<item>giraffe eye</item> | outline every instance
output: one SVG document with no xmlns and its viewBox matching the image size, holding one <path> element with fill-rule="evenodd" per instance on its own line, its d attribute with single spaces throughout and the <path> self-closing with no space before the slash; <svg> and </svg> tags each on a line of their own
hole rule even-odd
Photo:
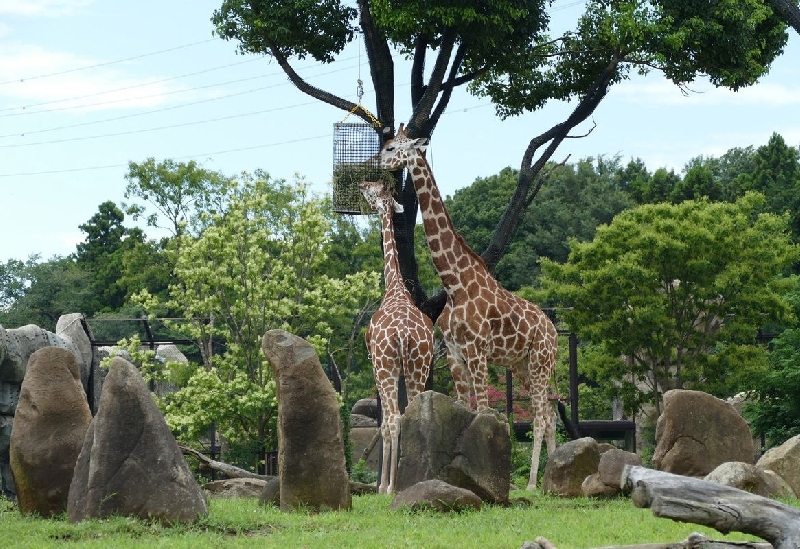
<svg viewBox="0 0 800 549">
<path fill-rule="evenodd" d="M 387 152 L 391 152 L 395 150 L 395 147 L 393 146 L 389 146 L 391 147 L 387 147 L 386 150 Z"/>
</svg>

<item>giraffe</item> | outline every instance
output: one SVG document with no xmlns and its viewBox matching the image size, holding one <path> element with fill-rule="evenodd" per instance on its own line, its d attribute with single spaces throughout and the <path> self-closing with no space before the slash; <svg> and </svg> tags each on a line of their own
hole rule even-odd
<svg viewBox="0 0 800 549">
<path fill-rule="evenodd" d="M 555 450 L 555 412 L 549 402 L 549 391 L 555 371 L 557 332 L 553 324 L 540 308 L 501 287 L 480 258 L 454 229 L 425 156 L 427 139 L 410 139 L 401 124 L 395 137 L 385 142 L 379 154 L 381 167 L 388 170 L 407 169 L 413 181 L 419 201 L 425 233 L 435 267 L 447 296 L 446 303 L 437 321 L 447 350 L 448 360 L 459 400 L 470 407 L 470 388 L 474 390 L 478 412 L 488 409 L 487 383 L 489 363 L 509 368 L 530 394 L 534 413 L 531 470 L 527 490 L 535 490 L 542 442 L 545 438 L 549 455 Z"/>
<path fill-rule="evenodd" d="M 371 318 L 365 337 L 381 402 L 383 417 L 381 425 L 383 444 L 383 455 L 379 493 L 394 493 L 399 453 L 400 418 L 398 391 L 401 374 L 405 379 L 408 401 L 412 401 L 425 387 L 433 360 L 434 340 L 432 321 L 415 306 L 400 273 L 392 219 L 393 212 L 403 212 L 403 207 L 394 200 L 390 190 L 380 181 L 370 182 L 364 181 L 359 184 L 359 189 L 373 209 L 379 213 L 381 218 L 384 262 L 385 293 L 379 308 Z"/>
</svg>

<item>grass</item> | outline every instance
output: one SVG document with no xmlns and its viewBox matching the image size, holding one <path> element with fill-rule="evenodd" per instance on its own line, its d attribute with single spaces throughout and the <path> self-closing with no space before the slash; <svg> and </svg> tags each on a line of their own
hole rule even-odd
<svg viewBox="0 0 800 549">
<path fill-rule="evenodd" d="M 261 508 L 254 499 L 211 499 L 209 516 L 194 525 L 169 527 L 151 522 L 122 517 L 72 524 L 64 517 L 49 519 L 21 515 L 13 505 L 0 499 L 0 530 L 3 549 L 61 547 L 66 544 L 71 547 L 132 549 L 137 548 L 275 548 L 400 548 L 517 549 L 525 542 L 543 535 L 560 549 L 586 548 L 644 543 L 683 541 L 691 532 L 699 532 L 711 538 L 733 541 L 752 541 L 754 537 L 736 533 L 726 536 L 707 528 L 653 517 L 649 509 L 637 509 L 627 497 L 608 500 L 565 499 L 524 492 L 513 492 L 512 497 L 527 497 L 530 503 L 515 505 L 509 508 L 486 506 L 481 510 L 457 514 L 417 513 L 389 510 L 391 496 L 373 495 L 353 497 L 353 510 L 313 514 L 306 512 L 283 512 L 271 506 Z"/>
</svg>

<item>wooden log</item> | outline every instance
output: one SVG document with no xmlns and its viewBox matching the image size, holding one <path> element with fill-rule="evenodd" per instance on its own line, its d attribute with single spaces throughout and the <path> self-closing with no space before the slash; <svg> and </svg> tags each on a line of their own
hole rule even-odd
<svg viewBox="0 0 800 549">
<path fill-rule="evenodd" d="M 766 540 L 776 549 L 800 549 L 800 510 L 777 501 L 734 488 L 711 482 L 636 466 L 626 466 L 622 473 L 621 484 L 622 489 L 630 492 L 634 504 L 639 508 L 649 507 L 655 516 L 711 527 L 724 534 L 734 531 L 758 536 Z"/>
<path fill-rule="evenodd" d="M 204 465 L 212 469 L 222 473 L 231 478 L 250 478 L 268 481 L 276 477 L 269 475 L 260 475 L 232 465 L 219 461 L 213 460 L 201 452 L 181 444 L 177 445 L 184 455 L 190 455 L 196 458 Z"/>
</svg>

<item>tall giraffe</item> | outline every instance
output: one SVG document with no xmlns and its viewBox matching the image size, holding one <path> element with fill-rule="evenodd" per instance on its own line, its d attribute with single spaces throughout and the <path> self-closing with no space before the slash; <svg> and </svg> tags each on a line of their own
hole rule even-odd
<svg viewBox="0 0 800 549">
<path fill-rule="evenodd" d="M 549 391 L 555 371 L 557 344 L 557 332 L 553 324 L 540 308 L 502 288 L 490 273 L 482 260 L 454 229 L 425 156 L 427 139 L 410 139 L 401 124 L 396 136 L 385 143 L 380 152 L 381 168 L 392 170 L 406 168 L 412 178 L 419 201 L 425 231 L 433 262 L 447 296 L 446 303 L 437 321 L 447 348 L 448 360 L 459 400 L 470 406 L 470 384 L 474 390 L 479 413 L 488 408 L 487 383 L 489 363 L 510 368 L 530 395 L 534 413 L 531 471 L 527 488 L 532 491 L 536 486 L 542 439 L 546 440 L 548 453 L 555 451 L 555 411 L 549 403 Z"/>
<path fill-rule="evenodd" d="M 415 306 L 400 272 L 392 220 L 393 212 L 402 212 L 404 207 L 395 201 L 390 191 L 381 181 L 371 182 L 359 182 L 359 189 L 370 205 L 381 216 L 384 264 L 385 294 L 379 308 L 371 318 L 365 337 L 381 402 L 383 416 L 381 426 L 383 445 L 383 457 L 379 493 L 393 493 L 399 456 L 400 412 L 398 398 L 400 377 L 404 375 L 407 391 L 407 398 L 410 403 L 425 387 L 433 360 L 434 340 L 432 321 Z"/>
</svg>

